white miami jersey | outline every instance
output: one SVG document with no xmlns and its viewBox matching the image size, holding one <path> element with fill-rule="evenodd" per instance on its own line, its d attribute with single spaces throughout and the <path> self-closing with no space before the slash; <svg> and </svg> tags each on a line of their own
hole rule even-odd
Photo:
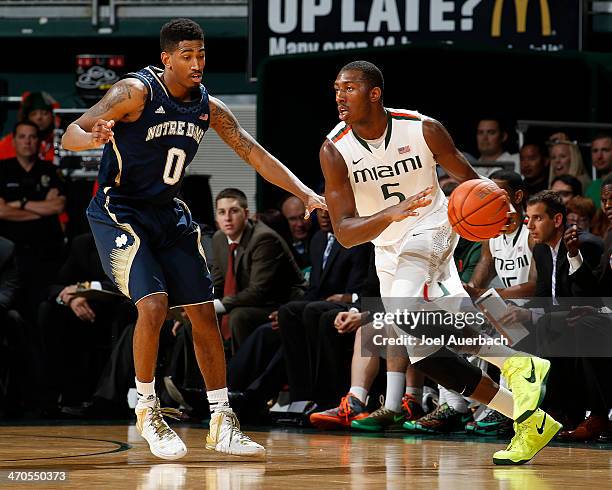
<svg viewBox="0 0 612 490">
<path fill-rule="evenodd" d="M 503 234 L 495 238 L 489 239 L 489 244 L 490 252 L 494 260 L 495 269 L 498 276 L 503 283 L 505 287 L 509 287 L 525 283 L 529 280 L 529 271 L 532 260 L 532 252 L 528 244 L 529 232 L 525 224 L 522 224 L 514 233 L 505 235 Z"/>
<path fill-rule="evenodd" d="M 384 142 L 377 148 L 370 145 L 355 133 L 350 126 L 343 122 L 339 123 L 327 136 L 341 154 L 347 166 L 350 183 L 354 194 L 357 211 L 360 216 L 369 216 L 398 203 L 430 186 L 434 187 L 431 196 L 432 202 L 428 207 L 418 209 L 419 217 L 409 217 L 401 221 L 393 223 L 371 242 L 378 246 L 390 245 L 402 239 L 414 227 L 424 223 L 430 217 L 431 227 L 442 226 L 447 220 L 446 212 L 434 213 L 447 206 L 447 201 L 438 184 L 436 173 L 436 162 L 423 136 L 423 121 L 426 117 L 414 111 L 386 108 L 388 118 L 387 131 Z"/>
</svg>

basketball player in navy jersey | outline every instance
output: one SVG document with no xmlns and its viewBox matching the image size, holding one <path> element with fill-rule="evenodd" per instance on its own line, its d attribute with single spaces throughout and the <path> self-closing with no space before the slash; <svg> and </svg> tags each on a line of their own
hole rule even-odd
<svg viewBox="0 0 612 490">
<path fill-rule="evenodd" d="M 457 239 L 448 222 L 446 200 L 437 182 L 436 165 L 440 164 L 450 176 L 461 182 L 479 177 L 457 148 L 445 128 L 438 122 L 415 111 L 386 108 L 383 104 L 383 75 L 375 65 L 364 60 L 346 64 L 338 74 L 334 84 L 335 96 L 340 121 L 328 135 L 320 150 L 320 160 L 326 184 L 326 197 L 336 237 L 343 246 L 348 247 L 371 241 L 375 244 L 376 264 L 383 302 L 396 298 L 422 298 L 435 304 L 448 304 L 448 298 L 467 298 L 453 261 L 453 252 Z M 408 352 L 415 367 L 444 387 L 473 398 L 515 420 L 515 436 L 506 450 L 496 452 L 492 460 L 497 464 L 523 464 L 534 457 L 560 429 L 561 425 L 539 408 L 545 394 L 545 383 L 550 365 L 549 361 L 520 354 L 503 345 L 486 344 L 473 353 L 499 367 L 508 381 L 512 392 L 495 383 L 479 369 L 445 347 L 421 345 L 407 346 Z M 411 325 L 412 335 L 418 339 L 433 333 L 428 325 Z"/>
<path fill-rule="evenodd" d="M 264 456 L 265 449 L 242 433 L 237 419 L 228 403 L 224 353 L 214 310 L 212 284 L 200 241 L 200 231 L 185 204 L 176 198 L 187 165 L 191 162 L 206 131 L 212 127 L 232 149 L 266 179 L 300 198 L 308 211 L 325 207 L 324 200 L 307 187 L 242 129 L 235 117 L 221 101 L 209 95 L 202 83 L 205 55 L 203 33 L 199 25 L 188 19 L 174 19 L 163 26 L 160 35 L 162 70 L 151 66 L 130 74 L 115 84 L 101 100 L 67 128 L 62 140 L 63 148 L 78 151 L 104 146 L 99 175 L 100 188 L 86 211 L 105 271 L 114 281 L 120 290 L 135 302 L 138 312 L 133 344 L 138 402 L 136 409 L 138 430 L 147 441 L 153 454 L 164 459 L 179 459 L 187 453 L 185 445 L 162 417 L 170 409 L 161 409 L 153 386 L 160 330 L 169 308 L 183 307 L 192 324 L 196 357 L 204 378 L 212 414 L 205 448 L 235 455 Z"/>
</svg>

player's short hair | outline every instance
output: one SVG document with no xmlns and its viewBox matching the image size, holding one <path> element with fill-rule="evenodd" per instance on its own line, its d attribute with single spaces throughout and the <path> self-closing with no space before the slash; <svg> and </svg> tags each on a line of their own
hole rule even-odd
<svg viewBox="0 0 612 490">
<path fill-rule="evenodd" d="M 17 129 L 21 126 L 29 126 L 35 129 L 36 131 L 37 137 L 39 137 L 39 127 L 33 122 L 29 120 L 25 120 L 17 122 L 14 126 L 12 133 L 14 138 L 15 137 L 17 133 Z"/>
<path fill-rule="evenodd" d="M 216 197 L 215 202 L 215 206 L 219 200 L 226 198 L 232 199 L 236 199 L 239 205 L 244 209 L 248 209 L 248 203 L 246 195 L 241 190 L 234 188 L 226 188 L 219 192 L 219 193 Z"/>
<path fill-rule="evenodd" d="M 170 21 L 163 25 L 160 32 L 160 47 L 162 52 L 171 52 L 175 50 L 180 42 L 183 41 L 204 40 L 204 34 L 201 28 L 197 23 L 190 19 L 184 18 L 178 18 Z"/>
<path fill-rule="evenodd" d="M 566 174 L 555 177 L 551 183 L 551 189 L 555 182 L 560 181 L 568 185 L 572 188 L 572 193 L 576 196 L 582 195 L 583 187 L 582 189 L 582 184 L 576 177 Z"/>
<path fill-rule="evenodd" d="M 362 60 L 359 60 L 348 63 L 341 68 L 340 72 L 348 71 L 351 70 L 360 71 L 368 84 L 369 89 L 380 86 L 381 92 L 384 92 L 384 78 L 382 72 L 377 66 L 370 62 Z"/>
<path fill-rule="evenodd" d="M 525 191 L 526 189 L 524 181 L 520 174 L 516 172 L 509 170 L 498 170 L 494 172 L 488 177 L 491 179 L 501 180 L 508 183 L 509 186 L 515 193 L 520 190 Z"/>
<path fill-rule="evenodd" d="M 551 190 L 544 190 L 532 196 L 528 199 L 527 206 L 531 206 L 540 203 L 544 204 L 546 209 L 546 213 L 550 218 L 554 218 L 555 215 L 560 213 L 563 217 L 563 222 L 565 222 L 567 214 L 566 207 L 564 206 L 559 193 Z"/>
</svg>

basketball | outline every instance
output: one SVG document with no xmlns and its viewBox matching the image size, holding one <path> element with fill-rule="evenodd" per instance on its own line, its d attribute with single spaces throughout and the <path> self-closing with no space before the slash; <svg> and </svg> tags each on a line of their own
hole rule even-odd
<svg viewBox="0 0 612 490">
<path fill-rule="evenodd" d="M 451 226 L 462 237 L 471 241 L 480 241 L 489 239 L 499 235 L 502 229 L 508 220 L 507 214 L 510 210 L 510 204 L 506 193 L 491 181 L 479 179 L 473 179 L 460 184 L 451 194 L 448 206 L 448 215 Z"/>
</svg>

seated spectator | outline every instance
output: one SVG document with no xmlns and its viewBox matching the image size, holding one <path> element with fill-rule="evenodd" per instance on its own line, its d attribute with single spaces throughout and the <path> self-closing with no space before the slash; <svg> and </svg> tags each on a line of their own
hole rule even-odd
<svg viewBox="0 0 612 490">
<path fill-rule="evenodd" d="M 551 186 L 556 177 L 564 175 L 569 175 L 578 179 L 582 185 L 582 189 L 586 189 L 591 182 L 591 180 L 586 171 L 578 146 L 575 142 L 565 141 L 558 141 L 549 148 L 550 163 L 549 180 Z"/>
<path fill-rule="evenodd" d="M 294 260 L 288 245 L 277 233 L 263 223 L 250 220 L 247 200 L 245 194 L 237 189 L 228 188 L 220 192 L 216 198 L 216 218 L 219 229 L 213 237 L 213 264 L 211 269 L 216 299 L 215 308 L 218 314 L 222 314 L 221 332 L 225 340 L 231 338 L 232 350 L 234 353 L 253 330 L 267 320 L 269 315 L 283 303 L 299 297 L 303 294 L 304 283 L 303 276 Z"/>
<path fill-rule="evenodd" d="M 296 251 L 298 259 L 298 264 L 302 270 L 310 265 L 309 258 L 309 251 L 310 241 L 312 237 L 312 218 L 305 219 L 305 208 L 303 202 L 295 196 L 290 195 L 281 202 L 281 211 L 288 221 L 292 239 L 292 248 Z"/>
<path fill-rule="evenodd" d="M 579 196 L 575 196 L 570 199 L 566 205 L 567 211 L 567 222 L 568 226 L 575 226 L 579 233 L 585 233 L 590 232 L 592 220 L 593 220 L 596 212 L 596 209 L 594 204 L 590 198 Z"/>
<path fill-rule="evenodd" d="M 503 127 L 501 119 L 491 119 L 483 119 L 479 121 L 477 128 L 477 147 L 480 154 L 478 160 L 489 162 L 495 161 L 506 162 L 513 162 L 515 166 L 514 170 L 518 172 L 519 168 L 519 155 L 510 153 L 503 148 L 507 142 L 508 138 L 507 130 Z"/>
<path fill-rule="evenodd" d="M 597 179 L 592 182 L 585 191 L 585 196 L 590 198 L 598 210 L 601 206 L 601 188 L 602 180 L 612 172 L 612 135 L 603 133 L 596 136 L 591 143 L 591 158 L 592 166 L 596 171 L 597 175 Z"/>
<path fill-rule="evenodd" d="M 358 293 L 351 296 L 347 303 L 327 301 L 313 302 L 313 319 L 307 326 L 317 331 L 308 335 L 307 342 L 303 347 L 303 351 L 307 351 L 313 370 L 308 374 L 312 388 L 312 397 L 319 405 L 335 401 L 341 393 L 345 393 L 349 380 L 349 367 L 353 344 L 353 335 L 360 324 L 361 314 L 351 313 L 351 317 L 339 322 L 337 316 L 348 312 L 349 307 L 359 308 L 363 298 L 380 296 L 378 280 L 374 267 L 374 256 L 372 252 L 367 278 Z M 274 397 L 288 380 L 284 360 L 284 351 L 279 333 L 278 313 L 272 315 L 272 322 L 260 326 L 245 343 L 235 357 L 230 361 L 228 372 L 228 383 L 236 406 L 242 407 L 252 414 L 268 400 Z M 319 212 L 319 218 L 323 227 L 327 229 L 330 225 L 328 216 Z M 340 258 L 335 264 L 346 269 Z M 318 322 L 313 320 L 317 313 L 321 313 Z M 313 281 L 317 281 L 317 276 L 313 276 Z M 312 282 L 311 287 L 318 286 Z M 315 263 L 319 262 L 312 256 Z M 316 249 L 316 240 L 313 244 Z"/>
<path fill-rule="evenodd" d="M 39 140 L 38 159 L 51 162 L 54 162 L 54 130 L 53 109 L 60 106 L 47 92 L 32 92 L 24 94 L 22 104 L 18 116 L 18 122 L 29 121 L 33 123 L 38 127 L 39 133 Z M 16 156 L 13 138 L 13 133 L 9 133 L 0 140 L 0 160 L 4 159 L 13 158 Z"/>
<path fill-rule="evenodd" d="M 549 174 L 549 164 L 548 153 L 544 145 L 536 143 L 525 143 L 520 151 L 520 172 L 523 176 L 527 194 L 526 198 L 548 188 Z"/>
<path fill-rule="evenodd" d="M 568 175 L 561 175 L 554 178 L 551 184 L 550 189 L 556 192 L 560 197 L 565 207 L 571 198 L 582 195 L 582 185 L 579 180 L 572 176 Z"/>
<path fill-rule="evenodd" d="M 605 239 L 610 228 L 610 224 L 612 223 L 612 201 L 610 201 L 610 196 L 612 196 L 612 176 L 609 175 L 601 181 L 601 208 L 597 210 L 592 226 L 592 230 L 594 234 Z"/>
<path fill-rule="evenodd" d="M 334 310 L 338 312 L 347 309 L 346 304 L 353 302 L 353 295 L 359 293 L 367 275 L 367 266 L 371 248 L 369 243 L 346 249 L 335 239 L 328 213 L 324 211 L 318 211 L 320 230 L 312 238 L 310 253 L 312 268 L 309 287 L 302 300 L 291 302 L 282 306 L 278 312 L 278 321 L 283 345 L 292 401 L 313 400 L 313 375 L 316 369 L 314 353 L 310 351 L 317 347 L 319 340 L 319 322 L 323 315 Z"/>
<path fill-rule="evenodd" d="M 129 299 L 123 296 L 104 273 L 96 248 L 93 236 L 89 233 L 75 237 L 73 241 L 68 259 L 60 269 L 56 283 L 50 287 L 48 299 L 40 304 L 38 322 L 45 355 L 45 379 L 51 403 L 61 394 L 63 405 L 73 406 L 88 400 L 92 396 L 96 383 L 109 356 L 112 345 L 126 325 L 136 320 L 136 309 Z"/>
<path fill-rule="evenodd" d="M 508 314 L 499 321 L 503 324 L 508 321 L 518 321 L 525 324 L 530 324 L 536 334 L 528 336 L 525 340 L 534 339 L 540 343 L 552 337 L 552 329 L 563 329 L 568 331 L 560 321 L 559 315 L 565 318 L 576 304 L 576 297 L 589 296 L 589 291 L 575 273 L 577 266 L 573 257 L 577 255 L 592 268 L 599 262 L 602 251 L 598 244 L 585 240 L 573 228 L 565 232 L 566 218 L 566 209 L 558 195 L 551 191 L 544 191 L 528 199 L 527 207 L 528 227 L 532 238 L 536 243 L 533 250 L 533 258 L 536 265 L 537 273 L 535 297 L 544 299 L 550 303 L 545 305 L 547 314 L 537 320 L 533 312 L 520 308 L 511 307 Z M 559 350 L 543 353 L 551 357 L 552 364 L 545 403 L 548 408 L 570 425 L 577 423 L 584 417 L 585 410 L 593 408 L 586 406 L 588 400 L 595 400 L 601 391 L 600 379 L 595 378 L 585 370 L 588 359 L 576 357 L 561 357 Z M 579 393 L 585 390 L 589 396 L 567 396 L 567 393 Z M 541 307 L 541 302 L 534 305 Z M 519 349 L 524 350 L 522 344 Z"/>
<path fill-rule="evenodd" d="M 34 356 L 29 355 L 30 344 L 24 322 L 18 312 L 14 308 L 19 287 L 19 277 L 15 255 L 15 245 L 5 238 L 0 237 L 0 415 L 17 416 L 23 412 L 23 401 L 27 393 L 27 387 L 32 385 L 32 375 L 38 366 L 28 361 L 35 360 Z"/>
<path fill-rule="evenodd" d="M 47 287 L 63 261 L 64 237 L 58 217 L 65 209 L 64 185 L 57 168 L 53 164 L 40 160 L 37 155 L 39 145 L 38 128 L 33 122 L 18 122 L 13 131 L 16 157 L 0 161 L 0 235 L 13 241 L 16 247 L 17 260 L 24 287 L 24 302 L 22 314 L 30 317 L 34 315 L 39 302 L 43 299 Z"/>
</svg>

